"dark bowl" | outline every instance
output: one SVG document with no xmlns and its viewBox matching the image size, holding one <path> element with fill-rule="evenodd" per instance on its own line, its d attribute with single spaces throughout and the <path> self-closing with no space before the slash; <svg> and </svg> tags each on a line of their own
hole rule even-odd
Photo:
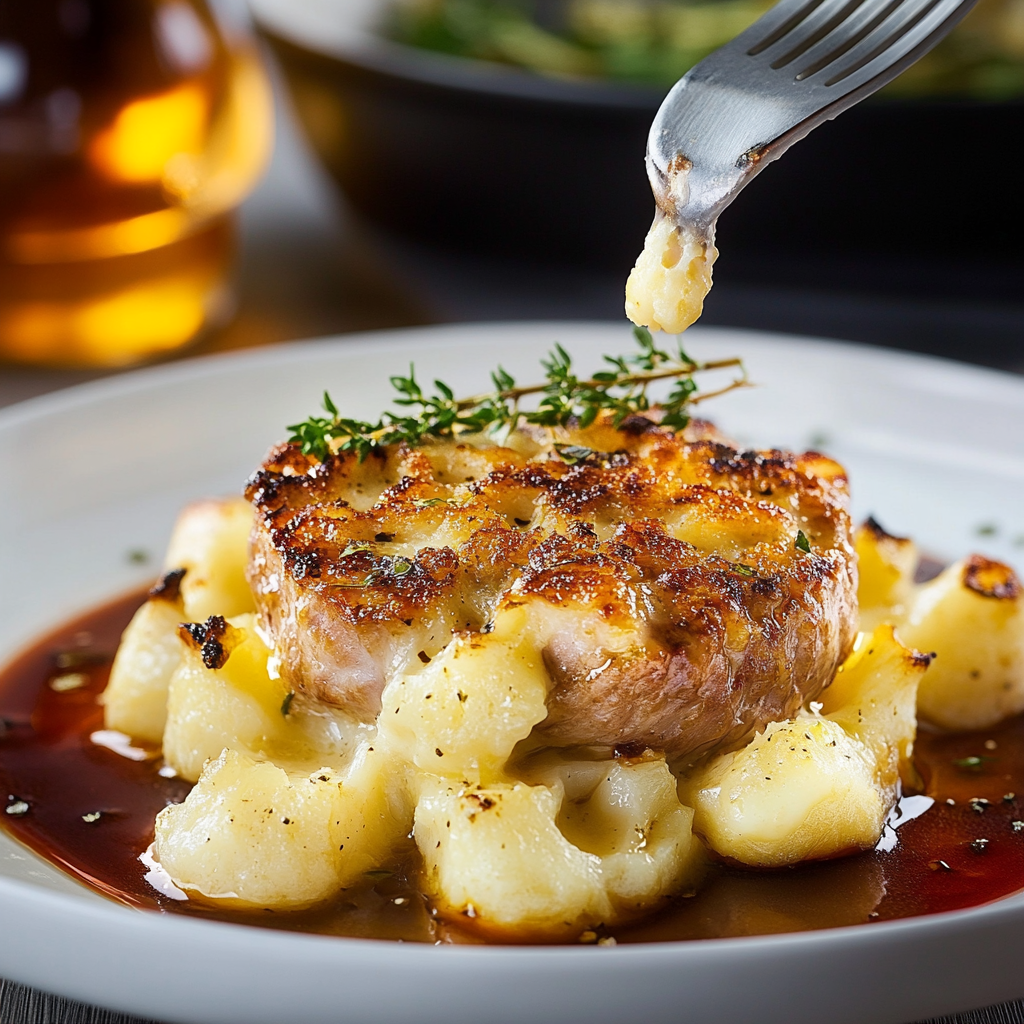
<svg viewBox="0 0 1024 1024">
<path fill-rule="evenodd" d="M 354 207 L 373 222 L 431 244 L 495 255 L 627 269 L 639 251 L 653 211 L 643 160 L 648 129 L 663 92 L 618 84 L 545 78 L 503 66 L 416 50 L 379 37 L 371 31 L 379 0 L 259 0 L 253 4 L 259 25 L 284 69 L 298 114 L 314 146 Z M 1021 263 L 1024 196 L 1020 159 L 1024 145 L 1024 103 L 961 101 L 896 101 L 875 98 L 818 129 L 754 182 L 721 218 L 721 248 L 748 254 L 762 265 L 793 254 L 806 258 L 970 259 L 973 252 L 992 262 Z"/>
</svg>

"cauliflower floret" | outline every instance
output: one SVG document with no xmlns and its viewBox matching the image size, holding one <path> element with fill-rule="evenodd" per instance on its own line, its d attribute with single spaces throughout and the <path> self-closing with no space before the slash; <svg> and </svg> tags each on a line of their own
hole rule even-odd
<svg viewBox="0 0 1024 1024">
<path fill-rule="evenodd" d="M 244 906 L 298 909 L 327 899 L 388 859 L 391 848 L 407 824 L 394 809 L 395 797 L 386 784 L 387 774 L 374 752 L 365 747 L 347 773 L 337 773 L 328 767 L 306 775 L 286 771 L 268 762 L 259 762 L 237 751 L 226 750 L 207 764 L 196 786 L 183 803 L 167 807 L 157 816 L 154 855 L 176 885 L 193 895 Z"/>
<path fill-rule="evenodd" d="M 914 711 L 917 687 L 929 660 L 899 644 L 890 625 L 882 625 L 872 634 L 859 634 L 854 650 L 817 706 L 790 721 L 774 723 L 741 750 L 720 755 L 693 770 L 681 785 L 682 797 L 695 807 L 694 827 L 717 853 L 752 866 L 777 867 L 811 859 L 820 859 L 874 846 L 898 794 L 899 768 L 909 757 L 916 728 Z"/>
<path fill-rule="evenodd" d="M 216 618 L 178 630 L 183 653 L 170 682 L 163 745 L 164 758 L 184 779 L 197 780 L 206 761 L 226 748 L 269 759 L 291 770 L 308 772 L 326 763 L 338 769 L 347 764 L 358 743 L 374 735 L 374 729 L 336 709 L 306 708 L 270 669 L 271 652 L 256 630 L 254 615 L 242 615 L 226 621 Z M 211 657 L 210 639 L 221 646 L 222 658 Z"/>
<path fill-rule="evenodd" d="M 913 581 L 918 558 L 914 542 L 889 535 L 871 519 L 856 534 L 859 569 L 858 599 L 863 630 L 882 622 L 896 623 L 900 637 L 908 646 L 937 655 L 918 690 L 918 713 L 922 718 L 950 731 L 984 729 L 1024 710 L 1024 596 L 1019 578 L 1011 567 L 976 554 L 951 565 L 935 579 L 917 587 Z"/>
<path fill-rule="evenodd" d="M 254 611 L 253 597 L 245 577 L 249 536 L 253 520 L 252 508 L 242 499 L 208 499 L 188 505 L 178 517 L 165 561 L 167 574 L 127 627 L 112 667 L 110 680 L 103 696 L 106 727 L 154 743 L 160 743 L 166 722 L 166 709 L 170 680 L 182 658 L 177 628 L 182 621 L 205 621 L 210 615 L 232 616 Z"/>
<path fill-rule="evenodd" d="M 539 773 L 551 784 L 515 783 L 489 787 L 464 785 L 437 779 L 424 779 L 415 814 L 414 834 L 426 866 L 427 886 L 437 907 L 448 916 L 460 915 L 485 933 L 558 936 L 629 917 L 696 879 L 703 864 L 703 851 L 691 832 L 692 811 L 679 803 L 674 779 L 661 757 L 637 763 L 613 762 L 552 766 Z M 574 795 L 566 798 L 566 781 Z"/>
<path fill-rule="evenodd" d="M 912 540 L 888 534 L 873 518 L 869 518 L 856 532 L 855 545 L 858 562 L 858 601 L 861 631 L 870 631 L 883 622 L 898 623 L 905 617 L 912 601 L 914 589 L 914 575 L 918 561 L 917 547 Z"/>
<path fill-rule="evenodd" d="M 156 593 L 140 607 L 124 632 L 113 663 L 108 684 L 101 698 L 105 711 L 105 727 L 156 744 L 162 741 L 167 715 L 167 703 L 170 681 L 181 660 L 181 647 L 176 628 L 185 618 L 180 596 L 175 589 L 167 593 Z"/>
<path fill-rule="evenodd" d="M 385 688 L 379 721 L 383 741 L 418 768 L 439 776 L 490 780 L 499 777 L 515 745 L 528 736 L 535 725 L 546 717 L 546 699 L 549 679 L 527 609 L 519 605 L 498 613 L 491 633 L 456 638 L 431 663 L 418 672 L 397 678 Z"/>
<path fill-rule="evenodd" d="M 920 685 L 918 707 L 921 717 L 947 730 L 983 729 L 1024 710 L 1024 596 L 1019 579 L 1009 566 L 974 555 L 949 567 L 940 576 L 919 588 L 905 621 L 897 628 L 904 642 L 923 651 L 935 652 L 937 658 Z"/>
<path fill-rule="evenodd" d="M 203 621 L 211 615 L 233 616 L 255 611 L 253 596 L 245 575 L 248 553 L 249 536 L 253 526 L 253 509 L 243 498 L 204 499 L 191 504 L 182 510 L 175 525 L 165 560 L 166 570 L 186 569 L 181 585 L 181 594 L 187 619 L 191 621 Z"/>
<path fill-rule="evenodd" d="M 204 625 L 194 625 L 186 643 L 182 641 L 182 659 L 170 682 L 163 746 L 164 759 L 184 778 L 197 781 L 207 760 L 218 757 L 225 747 L 255 755 L 272 755 L 288 745 L 287 724 L 285 714 L 288 689 L 280 679 L 271 679 L 266 667 L 270 652 L 254 629 L 253 616 L 247 614 L 226 622 L 213 617 Z M 213 657 L 211 644 L 220 644 L 221 656 Z"/>
</svg>

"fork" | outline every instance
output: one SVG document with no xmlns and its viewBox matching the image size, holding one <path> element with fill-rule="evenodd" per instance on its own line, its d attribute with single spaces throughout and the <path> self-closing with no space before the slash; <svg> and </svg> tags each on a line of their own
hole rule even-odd
<svg viewBox="0 0 1024 1024">
<path fill-rule="evenodd" d="M 758 172 L 812 130 L 886 84 L 936 44 L 967 14 L 977 0 L 782 0 L 749 28 L 696 65 L 672 88 L 655 117 L 648 140 L 647 170 L 658 208 L 703 242 L 713 245 L 715 224 L 720 213 Z"/>
</svg>

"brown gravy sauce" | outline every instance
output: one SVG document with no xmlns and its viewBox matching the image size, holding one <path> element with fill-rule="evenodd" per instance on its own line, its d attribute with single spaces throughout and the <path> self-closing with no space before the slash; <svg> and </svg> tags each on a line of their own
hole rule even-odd
<svg viewBox="0 0 1024 1024">
<path fill-rule="evenodd" d="M 306 932 L 427 942 L 481 942 L 464 929 L 434 919 L 414 885 L 415 859 L 411 851 L 385 875 L 375 871 L 362 888 L 347 890 L 328 905 L 304 912 L 238 912 L 165 897 L 148 883 L 139 856 L 152 841 L 154 815 L 167 804 L 185 799 L 191 784 L 158 774 L 162 763 L 156 750 L 145 760 L 132 760 L 92 741 L 92 733 L 103 728 L 103 709 L 96 700 L 106 685 L 111 659 L 122 631 L 143 598 L 137 593 L 91 612 L 54 631 L 0 672 L 0 787 L 5 800 L 2 824 L 19 841 L 98 892 L 133 907 Z M 1024 888 L 1024 716 L 983 732 L 949 735 L 919 732 L 914 756 L 924 792 L 936 802 L 922 815 L 899 826 L 894 848 L 778 871 L 751 871 L 716 865 L 696 896 L 672 898 L 663 909 L 639 922 L 609 930 L 617 942 L 645 942 L 792 932 L 921 915 L 985 904 Z"/>
</svg>

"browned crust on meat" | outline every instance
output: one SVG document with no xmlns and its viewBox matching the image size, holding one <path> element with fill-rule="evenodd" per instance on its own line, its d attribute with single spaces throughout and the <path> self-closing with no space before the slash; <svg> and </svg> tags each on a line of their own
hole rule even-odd
<svg viewBox="0 0 1024 1024">
<path fill-rule="evenodd" d="M 819 453 L 738 451 L 716 440 L 707 423 L 681 438 L 641 417 L 621 431 L 602 423 L 564 439 L 592 452 L 571 465 L 546 451 L 531 457 L 509 448 L 441 445 L 415 450 L 395 447 L 365 460 L 336 455 L 319 464 L 289 444 L 273 450 L 247 487 L 257 511 L 250 575 L 261 616 L 276 641 L 283 674 L 302 697 L 346 706 L 367 718 L 377 713 L 381 689 L 396 665 L 433 658 L 457 630 L 484 631 L 499 608 L 518 601 L 540 602 L 637 637 L 627 650 L 586 650 L 556 636 L 543 653 L 552 680 L 547 719 L 538 729 L 554 744 L 643 745 L 682 759 L 734 741 L 766 722 L 787 717 L 825 686 L 852 643 L 856 617 L 856 577 L 843 469 Z M 798 528 L 810 542 L 809 554 L 794 546 Z"/>
<path fill-rule="evenodd" d="M 647 521 L 620 527 L 612 545 L 614 555 L 593 558 L 582 572 L 570 573 L 563 568 L 524 574 L 523 591 L 542 594 L 556 604 L 561 594 L 582 590 L 584 599 L 610 618 L 623 613 L 625 603 L 614 586 L 631 569 L 640 575 L 654 605 L 650 637 L 643 649 L 607 659 L 603 655 L 563 662 L 554 643 L 545 652 L 546 664 L 556 684 L 548 699 L 548 716 L 538 729 L 556 741 L 616 745 L 626 741 L 668 751 L 671 756 L 692 758 L 716 747 L 733 744 L 767 722 L 790 718 L 804 701 L 820 694 L 851 642 L 851 594 L 847 584 L 848 559 L 809 556 L 785 571 L 766 566 L 741 573 L 727 560 L 702 554 L 666 534 L 660 523 Z"/>
</svg>

